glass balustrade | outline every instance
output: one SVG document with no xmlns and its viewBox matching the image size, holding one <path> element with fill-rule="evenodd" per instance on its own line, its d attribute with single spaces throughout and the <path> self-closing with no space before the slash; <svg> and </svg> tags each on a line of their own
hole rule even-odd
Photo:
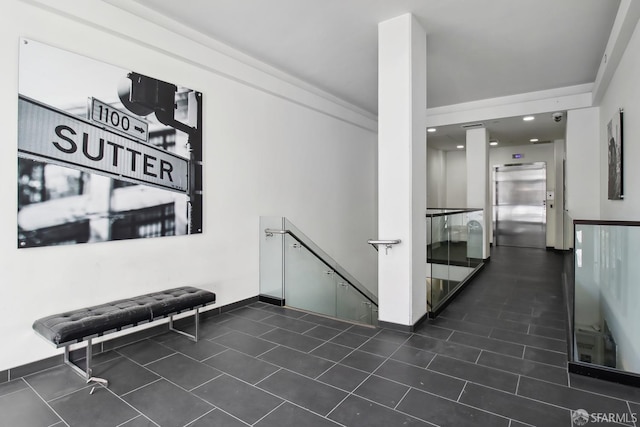
<svg viewBox="0 0 640 427">
<path fill-rule="evenodd" d="M 284 234 L 272 234 L 268 237 L 264 232 L 265 229 L 273 229 L 277 230 L 284 229 L 283 217 L 260 217 L 260 228 L 261 232 L 260 236 L 259 255 L 260 283 L 260 294 L 263 299 L 267 299 L 271 302 L 277 304 L 282 305 L 284 298 L 283 290 L 284 270 L 283 268 L 284 258 L 283 248 Z"/>
<path fill-rule="evenodd" d="M 266 301 L 331 317 L 369 325 L 377 325 L 377 297 L 360 283 L 286 218 L 276 217 L 260 217 L 261 238 L 260 243 L 260 298 Z"/>
<path fill-rule="evenodd" d="M 285 288 L 285 300 L 289 306 L 333 317 L 337 315 L 336 298 L 337 294 L 335 272 L 319 259 L 296 239 L 290 235 L 285 235 Z"/>
<path fill-rule="evenodd" d="M 574 279 L 572 325 L 573 339 L 570 364 L 571 371 L 597 376 L 603 372 L 616 375 L 623 373 L 628 379 L 631 375 L 637 385 L 640 380 L 640 311 L 637 307 L 640 302 L 640 265 L 637 254 L 640 253 L 640 223 L 621 221 L 594 221 L 574 220 Z"/>
<path fill-rule="evenodd" d="M 575 276 L 574 254 L 573 245 L 573 237 L 574 231 L 573 220 L 568 211 L 564 209 L 563 216 L 563 240 L 564 248 L 562 260 L 563 260 L 562 278 L 564 305 L 566 307 L 567 333 L 567 342 L 571 341 L 570 337 L 573 337 L 573 318 L 574 312 Z"/>
<path fill-rule="evenodd" d="M 426 266 L 427 298 L 427 306 L 430 316 L 434 317 L 438 311 L 479 269 L 483 263 L 483 211 L 479 209 L 427 209 L 427 262 Z"/>
</svg>

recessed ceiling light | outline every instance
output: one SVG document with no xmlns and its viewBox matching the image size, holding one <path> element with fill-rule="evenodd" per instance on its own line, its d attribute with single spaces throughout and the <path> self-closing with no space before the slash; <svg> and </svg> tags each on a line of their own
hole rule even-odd
<svg viewBox="0 0 640 427">
<path fill-rule="evenodd" d="M 427 132 L 433 133 L 431 132 L 436 132 L 437 129 L 435 128 L 429 128 L 428 127 Z"/>
<path fill-rule="evenodd" d="M 497 146 L 498 144 L 498 142 L 496 141 L 492 141 L 488 144 L 491 146 Z"/>
<path fill-rule="evenodd" d="M 527 116 L 523 117 L 523 120 L 526 121 L 531 121 L 535 119 L 535 117 L 533 116 Z"/>
<path fill-rule="evenodd" d="M 537 142 L 540 140 L 537 138 L 534 138 L 530 139 L 530 142 Z"/>
<path fill-rule="evenodd" d="M 459 149 L 463 149 L 464 147 L 464 145 L 457 145 L 458 150 Z"/>
</svg>

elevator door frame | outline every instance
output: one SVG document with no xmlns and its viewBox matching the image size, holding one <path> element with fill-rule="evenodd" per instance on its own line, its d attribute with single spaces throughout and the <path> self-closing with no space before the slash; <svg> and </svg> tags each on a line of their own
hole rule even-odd
<svg viewBox="0 0 640 427">
<path fill-rule="evenodd" d="M 493 166 L 493 201 L 492 205 L 493 211 L 493 241 L 496 246 L 527 247 L 525 248 L 546 248 L 547 216 L 546 196 L 547 180 L 546 171 L 547 173 L 547 166 L 546 162 L 533 162 L 529 163 L 513 163 Z M 499 216 L 498 199 L 498 184 L 497 175 L 500 168 L 508 168 L 515 170 L 519 167 L 522 167 L 522 170 L 530 169 L 543 170 L 543 184 L 542 197 L 540 201 L 542 208 L 542 220 L 540 234 L 536 240 L 539 240 L 539 244 L 525 244 L 521 243 L 520 239 L 515 238 L 507 241 L 507 243 L 501 243 L 499 236 L 499 224 L 500 220 Z M 536 206 L 534 205 L 513 205 L 516 206 Z"/>
</svg>

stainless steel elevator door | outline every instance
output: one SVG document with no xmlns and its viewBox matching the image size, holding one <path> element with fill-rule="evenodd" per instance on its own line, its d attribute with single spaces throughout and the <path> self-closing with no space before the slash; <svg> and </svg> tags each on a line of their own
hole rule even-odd
<svg viewBox="0 0 640 427">
<path fill-rule="evenodd" d="M 546 248 L 546 164 L 542 162 L 536 163 L 498 166 L 494 168 L 494 241 L 496 245 L 508 246 Z"/>
</svg>

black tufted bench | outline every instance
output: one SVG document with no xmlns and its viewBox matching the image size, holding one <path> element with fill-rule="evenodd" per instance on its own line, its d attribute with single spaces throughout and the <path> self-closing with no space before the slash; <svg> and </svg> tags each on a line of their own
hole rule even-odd
<svg viewBox="0 0 640 427">
<path fill-rule="evenodd" d="M 101 336 L 152 321 L 169 317 L 169 328 L 198 342 L 199 308 L 215 303 L 216 297 L 214 293 L 193 287 L 179 287 L 158 292 L 142 295 L 132 298 L 119 300 L 95 306 L 75 310 L 49 316 L 36 320 L 33 325 L 33 329 L 40 335 L 58 347 L 65 347 L 64 361 L 89 382 L 96 382 L 108 385 L 106 380 L 92 376 L 91 362 L 92 354 L 92 339 Z M 195 321 L 195 331 L 193 335 L 175 328 L 173 324 L 173 316 L 177 314 L 195 309 L 194 317 Z M 70 360 L 69 353 L 69 346 L 87 340 L 86 357 L 86 370 L 84 371 Z"/>
</svg>

